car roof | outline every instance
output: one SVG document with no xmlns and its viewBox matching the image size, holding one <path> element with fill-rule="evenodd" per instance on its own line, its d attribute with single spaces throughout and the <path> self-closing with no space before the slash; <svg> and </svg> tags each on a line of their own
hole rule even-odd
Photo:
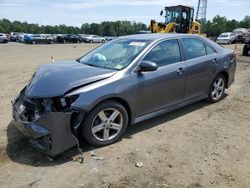
<svg viewBox="0 0 250 188">
<path fill-rule="evenodd" d="M 194 38 L 194 37 L 198 39 L 202 39 L 202 41 L 209 44 L 219 52 L 224 50 L 224 48 L 219 45 L 211 40 L 196 34 L 188 34 L 170 33 L 158 33 L 156 34 L 142 34 L 130 35 L 118 37 L 117 39 L 124 39 L 141 40 L 147 40 L 154 43 L 162 39 L 169 39 L 174 38 L 185 37 Z"/>
<path fill-rule="evenodd" d="M 196 36 L 198 35 L 185 34 L 169 33 L 165 34 L 167 33 L 164 33 L 160 34 L 140 34 L 130 35 L 118 37 L 121 39 L 121 38 L 126 39 L 143 40 L 153 40 L 151 41 L 162 39 L 172 38 L 186 36 Z"/>
</svg>

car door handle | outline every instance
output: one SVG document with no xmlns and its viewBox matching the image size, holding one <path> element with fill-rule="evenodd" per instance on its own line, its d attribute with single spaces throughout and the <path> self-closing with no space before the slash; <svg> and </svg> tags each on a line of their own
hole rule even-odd
<svg viewBox="0 0 250 188">
<path fill-rule="evenodd" d="M 184 70 L 185 69 L 181 67 L 176 71 L 178 74 L 182 74 Z"/>
<path fill-rule="evenodd" d="M 217 58 L 216 58 L 212 60 L 212 63 L 216 63 L 217 62 Z"/>
</svg>

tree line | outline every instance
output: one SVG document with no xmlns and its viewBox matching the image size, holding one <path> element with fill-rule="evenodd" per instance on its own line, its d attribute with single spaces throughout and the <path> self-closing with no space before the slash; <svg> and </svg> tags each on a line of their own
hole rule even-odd
<svg viewBox="0 0 250 188">
<path fill-rule="evenodd" d="M 239 28 L 249 28 L 250 30 L 250 16 L 245 16 L 244 20 L 238 21 L 234 19 L 230 20 L 229 21 L 226 17 L 222 17 L 218 15 L 211 20 L 212 21 L 208 20 L 202 28 L 202 32 L 207 34 L 208 37 L 218 37 L 221 33 L 226 32 L 232 32 L 234 29 Z"/>
<path fill-rule="evenodd" d="M 86 23 L 82 24 L 81 27 L 67 26 L 63 24 L 54 26 L 46 25 L 31 24 L 26 22 L 14 21 L 12 22 L 7 19 L 0 19 L 0 33 L 21 32 L 27 33 L 42 34 L 40 33 L 47 34 L 95 34 L 103 36 L 119 36 L 124 35 L 133 34 L 141 30 L 149 30 L 149 26 L 143 23 L 132 22 L 128 21 L 116 21 L 112 22 L 110 21 L 106 21 L 99 23 L 90 23 L 92 24 Z M 235 20 L 236 19 L 229 20 L 225 17 L 217 15 L 212 20 L 208 20 L 202 28 L 202 32 L 207 34 L 208 37 L 215 37 L 219 36 L 222 32 L 230 32 L 237 28 L 250 28 L 250 16 L 246 16 L 243 20 L 239 21 Z"/>
<path fill-rule="evenodd" d="M 36 34 L 95 34 L 103 36 L 119 36 L 124 35 L 133 34 L 141 30 L 149 30 L 149 29 L 146 24 L 142 23 L 133 22 L 127 21 L 114 21 L 116 22 L 107 21 L 100 23 L 90 23 L 92 24 L 85 23 L 80 27 L 69 26 L 63 25 L 65 24 L 52 26 L 48 25 L 44 25 L 32 24 L 26 22 L 14 21 L 12 22 L 7 19 L 1 19 L 0 22 L 0 33 L 20 32 Z"/>
</svg>

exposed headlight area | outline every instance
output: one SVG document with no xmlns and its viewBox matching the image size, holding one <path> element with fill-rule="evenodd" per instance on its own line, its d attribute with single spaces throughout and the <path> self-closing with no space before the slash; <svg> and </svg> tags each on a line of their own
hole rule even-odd
<svg viewBox="0 0 250 188">
<path fill-rule="evenodd" d="M 13 117 L 15 120 L 15 124 L 18 129 L 25 135 L 30 138 L 31 144 L 36 148 L 41 151 L 45 152 L 49 155 L 54 156 L 68 148 L 77 145 L 78 141 L 71 130 L 72 126 L 78 126 L 83 118 L 75 110 L 71 109 L 71 104 L 75 102 L 79 95 L 77 95 L 66 97 L 33 98 L 25 95 L 25 87 L 19 95 L 12 102 L 12 107 Z M 75 121 L 71 122 L 72 116 L 74 117 Z M 61 130 L 67 130 L 65 131 L 59 131 Z M 78 121 L 79 117 L 81 119 Z"/>
<path fill-rule="evenodd" d="M 57 112 L 70 112 L 71 110 L 71 104 L 74 103 L 79 96 L 80 95 L 73 95 L 75 96 L 65 97 L 57 97 L 51 98 L 51 110 Z"/>
<path fill-rule="evenodd" d="M 17 113 L 16 115 L 21 121 L 28 122 L 36 121 L 36 120 L 50 112 L 71 112 L 71 105 L 78 97 L 78 95 L 76 95 L 68 97 L 62 97 L 42 98 L 32 98 L 25 96 L 22 92 L 19 98 L 14 102 L 17 103 L 16 108 Z"/>
</svg>

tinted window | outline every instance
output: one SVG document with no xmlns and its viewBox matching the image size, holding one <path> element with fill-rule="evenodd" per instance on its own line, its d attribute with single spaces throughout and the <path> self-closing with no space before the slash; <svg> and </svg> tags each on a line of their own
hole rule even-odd
<svg viewBox="0 0 250 188">
<path fill-rule="evenodd" d="M 159 66 L 162 66 L 178 62 L 182 61 L 181 60 L 180 55 L 180 51 L 178 42 L 175 38 L 174 40 L 170 40 L 164 41 L 158 44 L 145 56 L 144 60 L 146 60 L 154 62 Z"/>
<path fill-rule="evenodd" d="M 185 58 L 188 60 L 189 59 L 197 58 L 198 57 L 204 56 L 206 55 L 206 51 L 204 43 L 198 39 L 194 38 L 184 38 L 182 39 L 182 43 L 183 45 Z"/>
<path fill-rule="evenodd" d="M 212 54 L 217 52 L 213 49 L 213 48 L 206 44 L 206 47 L 207 55 Z"/>
</svg>

